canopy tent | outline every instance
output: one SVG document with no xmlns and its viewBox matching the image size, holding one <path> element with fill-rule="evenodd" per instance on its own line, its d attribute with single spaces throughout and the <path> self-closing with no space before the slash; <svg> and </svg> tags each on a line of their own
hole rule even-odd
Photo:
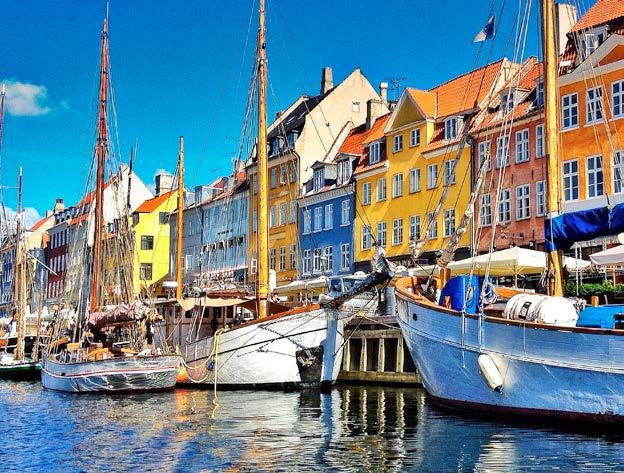
<svg viewBox="0 0 624 473">
<path fill-rule="evenodd" d="M 484 254 L 474 257 L 449 263 L 448 267 L 453 275 L 466 274 L 474 269 L 474 274 L 481 275 L 485 274 L 489 262 L 490 266 L 489 275 L 494 276 L 512 276 L 532 274 L 540 274 L 546 267 L 547 263 L 546 254 L 538 251 L 517 247 L 513 247 L 507 249 L 494 252 L 490 254 Z M 564 257 L 564 266 L 570 270 L 581 270 L 587 268 L 591 263 L 576 258 Z"/>
<path fill-rule="evenodd" d="M 239 305 L 247 301 L 247 299 L 235 298 L 207 297 L 178 299 L 178 303 L 184 312 L 191 311 L 195 306 L 206 307 L 226 307 Z"/>
<path fill-rule="evenodd" d="M 624 245 L 620 245 L 615 247 L 590 255 L 590 258 L 593 264 L 598 265 L 624 265 Z"/>
</svg>

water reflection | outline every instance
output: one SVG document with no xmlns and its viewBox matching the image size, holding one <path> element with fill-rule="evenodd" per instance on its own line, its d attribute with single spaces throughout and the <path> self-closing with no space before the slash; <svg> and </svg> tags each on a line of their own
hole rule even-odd
<svg viewBox="0 0 624 473">
<path fill-rule="evenodd" d="M 522 427 L 452 415 L 427 404 L 423 391 L 414 389 L 342 387 L 327 395 L 311 392 L 221 392 L 215 419 L 211 418 L 213 400 L 212 391 L 179 390 L 172 393 L 126 396 L 71 395 L 42 390 L 38 384 L 0 383 L 0 409 L 5 415 L 0 427 L 0 438 L 11 440 L 0 451 L 0 462 L 4 470 L 91 471 L 107 470 L 114 466 L 117 471 L 343 471 L 399 471 L 454 472 L 543 471 L 553 469 L 564 471 L 617 471 L 623 468 L 624 444 L 617 439 Z"/>
</svg>

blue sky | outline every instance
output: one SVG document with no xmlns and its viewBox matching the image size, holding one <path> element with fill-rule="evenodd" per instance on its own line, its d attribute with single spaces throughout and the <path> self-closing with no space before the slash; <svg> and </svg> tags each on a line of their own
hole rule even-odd
<svg viewBox="0 0 624 473">
<path fill-rule="evenodd" d="M 168 1 L 160 0 L 110 0 L 110 49 L 120 145 L 125 158 L 136 139 L 139 143 L 136 171 L 146 183 L 152 182 L 155 170 L 175 168 L 178 135 L 185 135 L 188 186 L 203 183 L 231 170 L 231 157 L 237 149 L 250 70 L 249 61 L 256 35 L 256 19 L 254 15 L 246 51 L 247 62 L 241 60 L 253 1 L 203 0 Z M 2 158 L 3 185 L 12 185 L 20 163 L 25 168 L 25 203 L 43 213 L 58 196 L 73 204 L 84 190 L 81 176 L 93 146 L 95 94 L 94 82 L 98 68 L 100 35 L 105 8 L 105 1 L 57 0 L 22 0 L 3 3 L 0 26 L 3 33 L 0 60 L 0 81 L 24 83 L 5 118 Z M 333 66 L 335 83 L 345 77 L 351 70 L 359 66 L 374 86 L 390 77 L 406 78 L 401 84 L 426 89 L 472 68 L 479 47 L 471 41 L 489 17 L 491 2 L 483 0 L 356 1 L 302 0 L 268 0 L 268 46 L 270 83 L 280 109 L 285 107 L 301 93 L 317 94 L 322 66 Z M 490 60 L 513 55 L 513 46 L 507 46 L 518 2 L 507 2 Z M 536 54 L 537 23 L 533 21 L 525 53 Z M 5 204 L 15 208 L 15 191 L 4 190 Z M 484 64 L 490 45 L 486 44 L 479 63 Z M 276 104 L 271 98 L 269 117 L 275 116 Z M 533 0 L 533 18 L 540 2 Z M 497 13 L 503 0 L 494 0 Z"/>
</svg>

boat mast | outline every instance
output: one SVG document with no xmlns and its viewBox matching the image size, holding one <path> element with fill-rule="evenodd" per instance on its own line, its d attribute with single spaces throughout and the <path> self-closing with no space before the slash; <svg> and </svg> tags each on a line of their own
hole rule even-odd
<svg viewBox="0 0 624 473">
<path fill-rule="evenodd" d="M 542 18 L 542 34 L 544 57 L 544 84 L 545 106 L 545 130 L 546 152 L 548 216 L 550 220 L 559 213 L 560 189 L 560 181 L 558 151 L 557 86 L 558 67 L 555 40 L 554 0 L 542 0 L 541 14 Z M 548 268 L 552 277 L 549 280 L 549 294 L 553 296 L 563 296 L 562 254 L 560 250 L 548 251 Z"/>
<path fill-rule="evenodd" d="M 23 242 L 23 216 L 22 193 L 22 168 L 20 165 L 18 180 L 18 196 L 16 226 L 16 244 L 14 264 L 15 264 L 14 281 L 14 299 L 17 328 L 17 341 L 15 351 L 15 360 L 23 360 L 24 356 L 25 315 L 26 303 L 26 296 L 25 292 L 26 288 L 26 278 Z"/>
<path fill-rule="evenodd" d="M 99 96 L 99 110 L 97 126 L 98 130 L 98 134 L 96 151 L 97 157 L 97 166 L 95 200 L 95 228 L 93 244 L 92 283 L 90 297 L 90 312 L 94 312 L 98 310 L 100 297 L 100 275 L 102 268 L 102 252 L 103 214 L 104 186 L 104 177 L 107 149 L 107 109 L 108 75 L 108 14 L 104 21 L 102 36 L 101 55 L 100 87 Z"/>
<path fill-rule="evenodd" d="M 182 262 L 183 240 L 183 222 L 184 200 L 184 137 L 180 135 L 179 142 L 178 173 L 177 217 L 177 237 L 176 242 L 177 246 L 176 261 L 176 279 L 177 283 L 176 292 L 176 299 L 180 300 L 182 297 Z"/>
<path fill-rule="evenodd" d="M 268 174 L 267 139 L 266 108 L 266 42 L 265 19 L 265 0 L 259 0 L 258 60 L 258 151 L 257 155 L 258 181 L 258 301 L 259 310 L 257 318 L 262 319 L 268 315 L 269 275 L 268 260 Z"/>
</svg>

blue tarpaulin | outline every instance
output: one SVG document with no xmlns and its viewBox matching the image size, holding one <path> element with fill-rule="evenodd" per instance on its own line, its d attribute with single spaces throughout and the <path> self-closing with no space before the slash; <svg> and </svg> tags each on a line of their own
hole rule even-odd
<svg viewBox="0 0 624 473">
<path fill-rule="evenodd" d="M 545 238 L 547 251 L 562 250 L 567 250 L 576 242 L 592 240 L 597 237 L 615 235 L 624 231 L 624 204 L 618 204 L 611 209 L 604 207 L 567 213 L 545 220 Z"/>
</svg>

